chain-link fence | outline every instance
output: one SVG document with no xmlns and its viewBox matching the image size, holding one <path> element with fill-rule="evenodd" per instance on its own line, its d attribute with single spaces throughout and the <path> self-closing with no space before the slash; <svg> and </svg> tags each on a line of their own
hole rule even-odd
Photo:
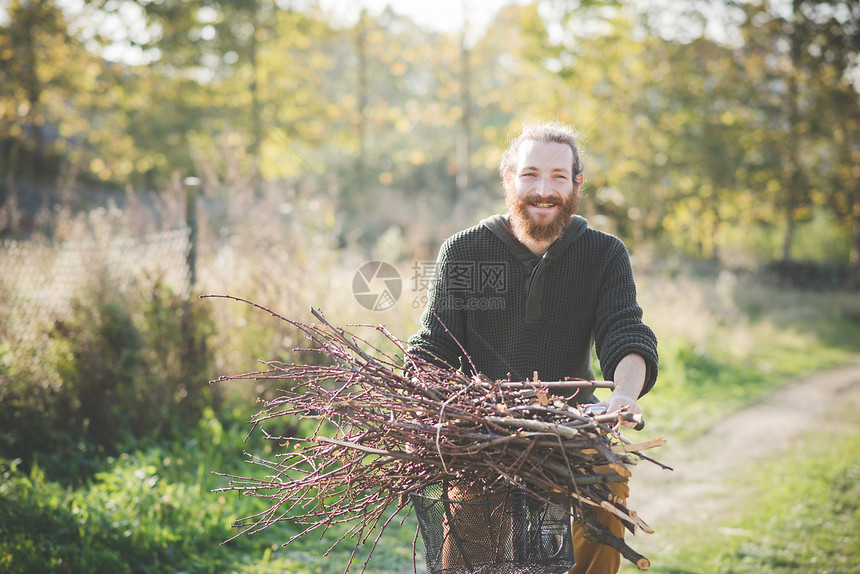
<svg viewBox="0 0 860 574">
<path fill-rule="evenodd" d="M 187 297 L 190 286 L 187 256 L 191 247 L 188 227 L 154 233 L 136 238 L 117 238 L 100 241 L 88 241 L 48 244 L 32 241 L 21 242 L 7 241 L 0 243 L 0 335 L 3 339 L 17 343 L 31 339 L 46 325 L 69 316 L 74 299 L 96 280 L 109 282 L 110 286 L 120 292 L 133 286 L 144 286 L 159 282 L 172 288 Z"/>
</svg>

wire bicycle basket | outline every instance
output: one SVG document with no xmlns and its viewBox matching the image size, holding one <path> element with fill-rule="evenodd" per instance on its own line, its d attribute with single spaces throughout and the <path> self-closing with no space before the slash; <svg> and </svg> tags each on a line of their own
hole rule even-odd
<svg viewBox="0 0 860 574">
<path fill-rule="evenodd" d="M 572 545 L 570 516 L 567 509 L 536 499 L 517 489 L 492 492 L 483 492 L 473 487 L 461 487 L 454 483 L 444 482 L 429 487 L 419 494 L 411 494 L 411 500 L 415 509 L 425 550 L 427 574 L 560 574 L 568 571 L 575 564 Z"/>
</svg>

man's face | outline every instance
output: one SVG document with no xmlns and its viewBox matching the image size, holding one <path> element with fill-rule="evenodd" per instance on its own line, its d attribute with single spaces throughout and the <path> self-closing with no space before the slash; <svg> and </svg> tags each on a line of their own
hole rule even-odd
<svg viewBox="0 0 860 574">
<path fill-rule="evenodd" d="M 573 152 L 568 145 L 555 142 L 524 141 L 518 149 L 517 163 L 514 169 L 505 173 L 506 204 L 511 216 L 511 222 L 516 235 L 522 234 L 540 242 L 552 241 L 559 236 L 578 208 L 579 192 L 583 175 L 573 176 Z"/>
</svg>

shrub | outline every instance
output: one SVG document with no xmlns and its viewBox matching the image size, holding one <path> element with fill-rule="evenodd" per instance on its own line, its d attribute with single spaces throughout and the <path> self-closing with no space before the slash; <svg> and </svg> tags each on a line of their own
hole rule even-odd
<svg viewBox="0 0 860 574">
<path fill-rule="evenodd" d="M 125 439 L 153 438 L 157 440 L 169 438 L 196 425 L 204 407 L 210 403 L 206 346 L 211 327 L 204 308 L 195 302 L 187 302 L 157 283 L 150 292 L 139 298 L 142 303 L 136 313 L 128 298 L 110 294 L 88 302 L 84 301 L 77 304 L 73 320 L 62 331 L 55 329 L 55 337 L 63 339 L 68 348 L 67 360 L 61 368 L 63 384 L 68 386 L 77 404 L 77 423 L 86 429 L 85 439 L 110 451 Z"/>
<path fill-rule="evenodd" d="M 208 382 L 209 363 L 207 344 L 213 327 L 206 305 L 187 301 L 157 282 L 151 291 L 136 298 L 107 288 L 97 288 L 87 298 L 75 301 L 70 319 L 56 323 L 37 346 L 14 349 L 9 345 L 0 347 L 0 421 L 5 432 L 0 440 L 0 456 L 21 459 L 26 470 L 38 452 L 49 474 L 73 480 L 87 475 L 97 457 L 120 451 L 120 445 L 130 445 L 140 439 L 170 439 L 197 425 L 203 410 L 213 402 Z"/>
</svg>

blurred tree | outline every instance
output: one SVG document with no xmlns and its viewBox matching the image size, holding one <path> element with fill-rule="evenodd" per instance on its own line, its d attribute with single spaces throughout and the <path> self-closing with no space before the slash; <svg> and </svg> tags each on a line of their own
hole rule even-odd
<svg viewBox="0 0 860 574">
<path fill-rule="evenodd" d="M 39 68 L 45 54 L 57 41 L 53 38 L 65 33 L 65 23 L 58 8 L 49 0 L 25 2 L 14 0 L 9 7 L 9 22 L 0 36 L 0 55 L 3 92 L 4 147 L 10 148 L 4 155 L 4 166 L 10 173 L 17 162 L 9 160 L 19 155 L 22 144 L 28 139 L 30 144 L 27 174 L 34 176 L 41 174 L 44 151 L 43 133 L 44 129 L 43 97 L 45 69 Z"/>
<path fill-rule="evenodd" d="M 844 176 L 850 173 L 821 158 L 848 158 L 838 147 L 845 141 L 832 138 L 843 122 L 857 116 L 858 86 L 850 83 L 849 72 L 857 66 L 860 3 L 853 1 L 817 1 L 793 0 L 790 5 L 773 3 L 745 4 L 744 41 L 743 50 L 748 76 L 758 88 L 751 101 L 761 113 L 758 128 L 765 131 L 760 157 L 769 159 L 759 167 L 769 203 L 782 211 L 782 230 L 781 260 L 792 260 L 792 250 L 798 224 L 809 218 L 816 206 L 851 204 L 834 199 L 844 189 L 857 187 L 850 181 L 842 180 L 839 186 L 830 185 L 833 176 L 840 170 Z M 844 119 L 831 114 L 836 101 Z"/>
<path fill-rule="evenodd" d="M 134 91 L 143 76 L 136 70 L 107 62 L 91 52 L 91 41 L 98 43 L 99 39 L 82 37 L 79 28 L 53 0 L 16 1 L 10 5 L 0 39 L 0 168 L 6 175 L 5 187 L 11 195 L 15 193 L 15 178 L 21 178 L 47 185 L 69 190 L 79 181 L 122 183 L 151 159 L 141 158 L 130 133 L 129 102 L 141 96 Z"/>
<path fill-rule="evenodd" d="M 457 154 L 458 127 L 462 134 L 464 101 L 461 56 L 462 50 L 455 37 L 426 30 L 388 8 L 375 17 L 365 12 L 346 37 L 350 44 L 339 43 L 331 47 L 332 70 L 327 92 L 338 107 L 331 116 L 329 130 L 332 135 L 321 147 L 333 169 L 342 209 L 341 234 L 344 240 L 377 241 L 384 230 L 393 225 L 401 226 L 408 215 L 395 208 L 408 202 L 443 199 L 449 204 L 456 198 L 458 165 Z M 387 208 L 379 206 L 383 197 L 390 204 Z"/>
<path fill-rule="evenodd" d="M 856 91 L 850 87 L 841 92 L 831 93 L 831 105 L 826 112 L 831 116 L 834 128 L 832 136 L 834 149 L 833 155 L 827 159 L 831 170 L 830 187 L 833 191 L 829 203 L 839 222 L 849 231 L 851 248 L 849 262 L 851 271 L 850 284 L 855 288 L 860 288 L 860 108 L 858 104 Z"/>
<path fill-rule="evenodd" d="M 355 126 L 357 148 L 355 174 L 357 179 L 355 187 L 361 193 L 367 187 L 368 177 L 366 166 L 366 157 L 365 153 L 367 132 L 365 119 L 367 108 L 369 87 L 368 80 L 367 30 L 369 23 L 369 18 L 366 8 L 363 8 L 355 31 L 355 53 L 357 65 L 356 70 L 356 105 L 354 117 L 352 122 Z"/>
<path fill-rule="evenodd" d="M 206 174 L 203 189 L 210 195 L 257 189 L 260 181 L 290 180 L 301 193 L 326 193 L 341 202 L 337 218 L 326 228 L 336 228 L 343 243 L 356 240 L 372 246 L 388 228 L 411 228 L 415 200 L 446 214 L 459 199 L 485 210 L 502 202 L 495 168 L 505 137 L 524 121 L 553 118 L 575 123 L 583 133 L 588 179 L 583 210 L 603 227 L 633 241 L 664 240 L 696 257 L 717 258 L 730 235 L 737 246 L 743 226 L 765 227 L 768 245 L 755 247 L 770 257 L 791 258 L 798 233 L 807 255 L 811 223 L 828 211 L 833 237 L 852 244 L 852 261 L 860 274 L 860 212 L 856 172 L 859 0 L 703 3 L 548 0 L 504 5 L 482 38 L 471 37 L 467 24 L 455 34 L 432 32 L 389 8 L 372 16 L 365 10 L 355 24 L 341 29 L 314 3 L 285 0 L 231 0 L 216 3 L 175 0 L 91 0 L 59 9 L 53 0 L 11 0 L 0 38 L 0 167 L 10 182 L 19 175 L 57 177 L 68 187 L 80 180 L 159 187 L 179 172 Z M 445 231 L 428 227 L 425 238 Z"/>
<path fill-rule="evenodd" d="M 651 141 L 664 144 L 651 148 L 653 164 L 668 181 L 670 189 L 656 178 L 653 185 L 662 192 L 659 198 L 667 203 L 662 226 L 676 247 L 698 258 L 719 260 L 722 232 L 727 222 L 737 222 L 746 218 L 740 207 L 743 188 L 738 176 L 743 170 L 748 150 L 744 147 L 743 135 L 749 129 L 746 86 L 743 69 L 732 50 L 704 38 L 699 38 L 687 43 L 672 41 L 661 42 L 648 58 L 653 72 L 651 92 L 659 95 L 659 107 L 649 128 L 661 133 Z"/>
<path fill-rule="evenodd" d="M 781 258 L 790 258 L 797 226 L 808 220 L 834 188 L 823 183 L 836 167 L 821 161 L 822 157 L 846 157 L 846 152 L 836 153 L 829 141 L 835 124 L 824 120 L 829 99 L 841 91 L 849 94 L 840 109 L 850 117 L 850 102 L 857 102 L 856 89 L 845 91 L 844 81 L 857 61 L 857 2 L 806 2 L 795 0 L 789 5 L 770 3 L 733 3 L 717 13 L 721 25 L 716 25 L 714 13 L 693 2 L 674 4 L 670 15 L 666 6 L 639 12 L 619 3 L 548 2 L 544 5 L 543 29 L 529 28 L 535 39 L 532 61 L 541 60 L 564 81 L 559 100 L 600 122 L 586 127 L 592 183 L 595 214 L 610 217 L 619 233 L 641 238 L 667 231 L 681 248 L 698 257 L 717 258 L 724 229 L 751 223 L 782 228 Z M 834 74 L 821 73 L 825 66 L 837 69 Z M 851 205 L 850 195 L 837 204 Z"/>
<path fill-rule="evenodd" d="M 816 145 L 813 152 L 823 197 L 818 200 L 831 209 L 838 225 L 850 239 L 849 261 L 851 270 L 850 282 L 855 288 L 860 287 L 860 76 L 860 0 L 834 0 L 825 2 L 802 2 L 800 7 L 814 24 L 811 31 L 807 49 L 808 65 L 814 73 L 810 77 L 819 102 L 813 114 L 816 138 Z"/>
<path fill-rule="evenodd" d="M 465 18 L 461 30 L 459 48 L 459 100 L 460 116 L 458 124 L 456 152 L 456 178 L 457 196 L 461 197 L 468 191 L 470 179 L 472 106 L 471 83 L 471 51 L 468 41 L 469 22 Z"/>
<path fill-rule="evenodd" d="M 228 131 L 234 139 L 234 145 L 245 147 L 246 153 L 240 154 L 250 163 L 243 168 L 255 174 L 260 127 L 253 120 L 258 103 L 254 80 L 258 31 L 256 25 L 263 0 L 235 0 L 217 3 L 170 0 L 151 2 L 144 0 L 88 0 L 88 5 L 94 13 L 113 13 L 124 9 L 136 11 L 145 22 L 146 33 L 133 36 L 130 27 L 136 23 L 128 22 L 123 41 L 139 48 L 147 57 L 147 64 L 134 67 L 136 73 L 134 94 L 140 96 L 126 102 L 130 119 L 128 131 L 142 155 L 155 158 L 143 164 L 152 170 L 149 182 L 164 185 L 173 172 L 195 173 L 195 161 L 211 153 L 220 135 Z M 252 71 L 236 78 L 235 68 Z"/>
<path fill-rule="evenodd" d="M 136 114 L 145 106 L 147 111 L 142 112 L 147 118 L 156 117 L 147 98 L 152 92 L 143 89 L 147 84 L 148 68 L 112 64 L 99 57 L 96 47 L 107 40 L 94 32 L 84 30 L 78 17 L 68 15 L 52 0 L 16 1 L 9 6 L 8 19 L 0 36 L 0 136 L 3 140 L 0 167 L 7 175 L 7 188 L 14 189 L 14 177 L 36 180 L 69 189 L 81 180 L 124 183 L 138 173 L 165 166 L 167 156 L 141 151 L 134 133 Z"/>
<path fill-rule="evenodd" d="M 0 156 L 0 170 L 7 174 L 39 179 L 55 176 L 57 171 L 46 173 L 45 155 L 54 155 L 58 123 L 69 106 L 64 100 L 75 95 L 75 90 L 68 85 L 73 70 L 86 73 L 86 62 L 77 63 L 84 50 L 69 36 L 63 13 L 53 0 L 14 0 L 9 4 L 7 14 L 8 22 L 0 26 L 0 141 L 2 145 Z M 62 91 L 55 89 L 61 85 L 66 88 Z"/>
<path fill-rule="evenodd" d="M 331 135 L 331 122 L 339 110 L 329 85 L 338 73 L 328 53 L 340 39 L 328 23 L 315 13 L 288 9 L 279 9 L 275 7 L 265 10 L 267 24 L 258 28 L 256 66 L 249 61 L 244 68 L 237 64 L 231 87 L 237 90 L 247 90 L 246 85 L 256 86 L 257 94 L 237 99 L 246 104 L 235 111 L 236 117 L 245 119 L 251 114 L 252 137 L 259 138 L 260 165 L 262 178 L 269 180 L 305 173 L 314 178 L 318 177 L 314 170 L 324 169 L 326 157 L 313 151 L 323 146 Z"/>
<path fill-rule="evenodd" d="M 508 136 L 521 129 L 523 123 L 560 116 L 567 121 L 575 122 L 582 117 L 577 113 L 578 103 L 574 101 L 559 102 L 565 98 L 558 92 L 562 85 L 547 66 L 547 62 L 557 54 L 557 48 L 550 46 L 546 26 L 539 13 L 537 3 L 523 5 L 512 4 L 502 7 L 491 27 L 471 51 L 472 67 L 471 71 L 474 137 L 473 151 L 478 163 L 491 179 L 487 184 L 497 196 L 502 197 L 497 171 L 500 155 Z"/>
</svg>

